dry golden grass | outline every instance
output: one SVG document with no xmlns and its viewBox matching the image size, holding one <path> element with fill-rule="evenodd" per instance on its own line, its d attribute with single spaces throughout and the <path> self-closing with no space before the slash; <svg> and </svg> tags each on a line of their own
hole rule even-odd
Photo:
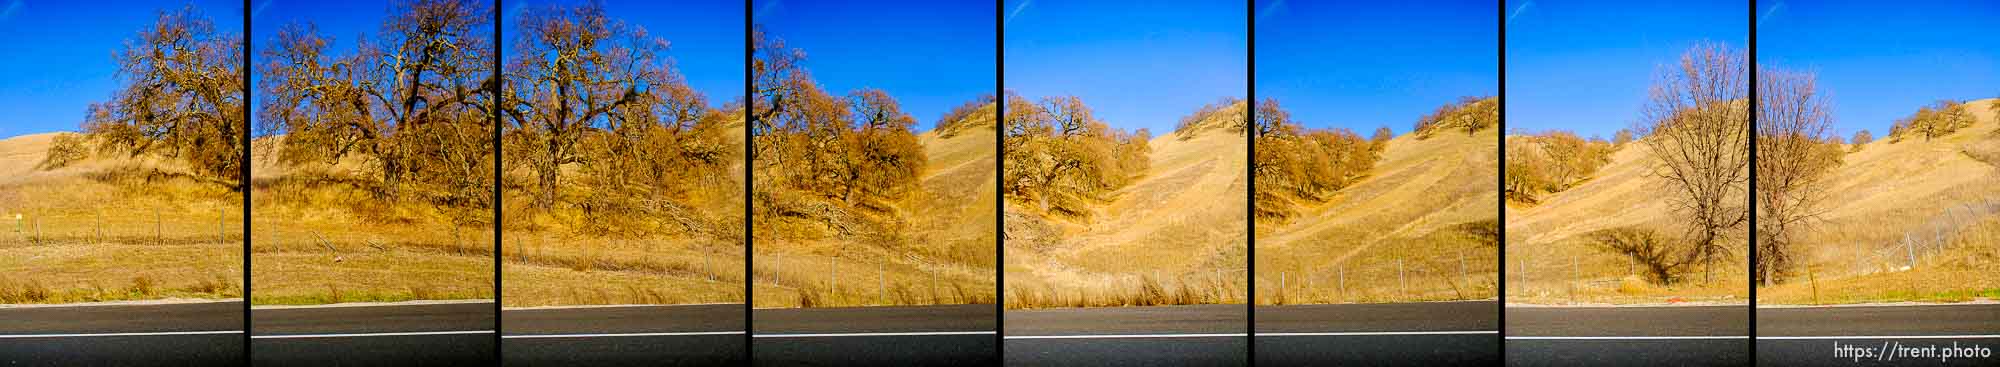
<svg viewBox="0 0 2000 367">
<path fill-rule="evenodd" d="M 771 228 L 756 228 L 754 299 L 757 307 L 812 307 L 951 304 L 989 304 L 994 302 L 994 265 L 996 258 L 993 218 L 996 190 L 992 124 L 962 130 L 950 138 L 941 138 L 933 131 L 918 135 L 928 157 L 921 180 L 921 189 L 893 204 L 900 215 L 889 221 L 895 227 L 888 232 L 854 236 L 841 235 L 820 223 L 777 219 Z"/>
<path fill-rule="evenodd" d="M 1506 251 L 1507 301 L 1513 303 L 1599 303 L 1622 304 L 1696 302 L 1746 302 L 1748 295 L 1748 229 L 1738 229 L 1733 249 L 1736 258 L 1708 267 L 1693 267 L 1685 274 L 1688 280 L 1669 286 L 1658 286 L 1630 279 L 1643 271 L 1624 256 L 1602 249 L 1585 236 L 1593 231 L 1622 227 L 1650 228 L 1665 234 L 1678 235 L 1683 230 L 1661 196 L 1666 195 L 1658 177 L 1647 176 L 1654 159 L 1643 146 L 1628 143 L 1612 155 L 1611 162 L 1598 170 L 1594 176 L 1560 193 L 1546 195 L 1538 205 L 1507 205 Z"/>
<path fill-rule="evenodd" d="M 739 156 L 724 170 L 726 177 L 711 177 L 705 186 L 689 188 L 686 196 L 673 203 L 685 211 L 672 216 L 617 212 L 588 212 L 576 203 L 595 193 L 583 185 L 563 185 L 557 196 L 558 205 L 551 209 L 535 208 L 531 184 L 535 179 L 528 166 L 508 172 L 503 200 L 505 242 L 501 248 L 503 307 L 571 306 L 578 305 L 743 303 L 744 270 L 742 161 Z M 581 180 L 584 166 L 573 164 L 564 167 L 564 180 Z M 727 141 L 743 141 L 742 121 L 735 121 Z"/>
<path fill-rule="evenodd" d="M 567 237 L 546 232 L 508 232 L 503 254 L 505 307 L 520 307 L 567 305 L 742 303 L 743 255 L 740 245 L 728 242 L 684 240 L 615 239 L 591 237 Z"/>
<path fill-rule="evenodd" d="M 1112 200 L 1097 206 L 1087 222 L 1045 218 L 1009 207 L 1007 214 L 1006 308 L 1024 308 L 1243 303 L 1245 299 L 1244 273 L 1247 249 L 1245 238 L 1247 148 L 1244 136 L 1221 129 L 1202 129 L 1196 135 L 1164 134 L 1151 140 L 1150 167 L 1146 176 L 1111 194 Z"/>
<path fill-rule="evenodd" d="M 184 167 L 156 160 L 97 156 L 57 170 L 36 169 L 57 133 L 20 136 L 0 141 L 0 215 L 4 215 L 4 233 L 0 233 L 0 303 L 53 303 L 169 299 L 217 299 L 242 297 L 241 219 L 240 196 L 220 184 L 188 176 Z"/>
<path fill-rule="evenodd" d="M 491 223 L 490 209 L 450 208 L 412 200 L 390 202 L 379 199 L 367 190 L 371 178 L 360 159 L 351 159 L 332 165 L 283 166 L 261 152 L 282 142 L 266 137 L 252 153 L 252 188 L 251 303 L 257 305 L 284 305 L 494 298 Z"/>
<path fill-rule="evenodd" d="M 1968 102 L 1977 123 L 1954 133 L 1928 141 L 1918 138 L 1892 143 L 1885 139 L 1866 144 L 1860 151 L 1847 155 L 1830 182 L 1828 209 L 1800 246 L 1806 268 L 1793 281 L 1759 290 L 1759 304 L 1791 304 L 1919 301 L 1961 301 L 1976 298 L 2000 299 L 2000 261 L 1993 260 L 2000 248 L 2000 214 L 1982 210 L 1966 212 L 1965 205 L 2000 203 L 2000 167 L 1983 155 L 2000 143 L 1994 112 L 1985 107 L 1995 99 Z M 1948 244 L 1928 253 L 1900 245 L 1906 235 L 1925 243 L 1943 237 Z M 1917 264 L 1910 267 L 1913 253 Z"/>
<path fill-rule="evenodd" d="M 1460 224 L 1497 219 L 1497 129 L 1488 129 L 1469 135 L 1454 129 L 1421 141 L 1409 133 L 1391 140 L 1371 175 L 1332 196 L 1327 202 L 1308 208 L 1301 217 L 1282 225 L 1259 224 L 1257 276 L 1258 304 L 1297 304 L 1357 302 L 1397 302 L 1496 298 L 1497 251 L 1456 228 Z"/>
</svg>

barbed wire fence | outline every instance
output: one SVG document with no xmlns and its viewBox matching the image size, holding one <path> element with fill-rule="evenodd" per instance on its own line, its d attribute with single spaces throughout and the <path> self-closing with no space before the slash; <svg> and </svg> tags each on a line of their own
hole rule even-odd
<svg viewBox="0 0 2000 367">
<path fill-rule="evenodd" d="M 1851 275 L 1863 275 L 1914 270 L 1926 266 L 1935 265 L 1937 257 L 1947 250 L 1959 232 L 2000 212 L 2000 198 L 1989 198 L 1949 206 L 1917 228 L 1905 231 L 1900 238 L 1886 243 L 1872 245 L 1860 242 L 1853 243 L 1853 254 L 1861 257 L 1852 261 Z"/>
<path fill-rule="evenodd" d="M 1480 249 L 1467 249 L 1452 252 L 1448 255 L 1431 258 L 1394 256 L 1369 262 L 1355 261 L 1342 264 L 1314 266 L 1299 265 L 1298 261 L 1285 261 L 1269 270 L 1260 268 L 1257 278 L 1260 303 L 1286 304 L 1328 302 L 1339 303 L 1402 300 L 1474 299 L 1483 297 L 1480 287 L 1496 285 L 1497 253 Z M 1496 294 L 1500 290 L 1488 290 Z"/>
<path fill-rule="evenodd" d="M 120 207 L 96 207 L 19 208 L 5 211 L 5 219 L 12 222 L 11 235 L 0 243 L 16 246 L 37 246 L 67 244 L 103 244 L 112 243 L 138 245 L 215 244 L 240 243 L 242 225 L 240 207 L 221 205 L 211 208 L 193 208 L 178 206 L 155 205 L 140 208 Z"/>
</svg>

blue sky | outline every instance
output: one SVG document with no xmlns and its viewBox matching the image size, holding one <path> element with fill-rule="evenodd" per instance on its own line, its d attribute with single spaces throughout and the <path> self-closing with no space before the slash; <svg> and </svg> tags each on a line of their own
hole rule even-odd
<svg viewBox="0 0 2000 367">
<path fill-rule="evenodd" d="M 1607 138 L 1638 120 L 1649 87 L 1659 68 L 1675 64 L 1681 54 L 1698 41 L 1721 42 L 1747 54 L 1750 10 L 1743 1 L 1690 1 L 1678 0 L 1590 1 L 1510 0 L 1506 2 L 1506 81 L 1505 118 L 1509 130 L 1569 130 L 1584 136 L 1598 135 Z"/>
<path fill-rule="evenodd" d="M 711 105 L 718 106 L 741 95 L 743 88 L 744 53 L 743 10 L 741 3 L 711 2 L 690 2 L 686 4 L 665 4 L 647 1 L 604 1 L 606 13 L 614 19 L 645 28 L 651 36 L 666 39 L 671 45 L 665 54 L 693 87 L 704 94 Z M 389 16 L 390 3 L 385 1 L 326 2 L 265 0 L 253 8 L 260 9 L 253 19 L 256 46 L 265 46 L 284 24 L 310 22 L 318 28 L 319 34 L 335 40 L 328 48 L 340 56 L 354 52 L 355 40 L 361 36 L 378 39 L 382 22 Z M 506 1 L 502 3 L 505 43 L 510 46 L 515 35 L 519 34 L 517 21 L 524 10 L 557 4 L 570 5 L 581 4 L 580 0 L 544 1 Z"/>
<path fill-rule="evenodd" d="M 703 93 L 711 105 L 716 106 L 739 98 L 743 90 L 745 63 L 744 7 L 741 1 L 665 1 L 621 0 L 603 2 L 608 17 L 647 29 L 650 36 L 669 40 L 670 47 L 663 56 L 671 58 L 676 68 L 693 88 Z M 583 0 L 550 1 L 546 0 L 503 0 L 502 5 L 506 11 L 505 43 L 511 45 L 518 29 L 519 14 L 527 9 L 548 7 L 551 3 L 567 5 L 582 4 Z"/>
<path fill-rule="evenodd" d="M 1276 98 L 1293 119 L 1310 127 L 1343 127 L 1365 134 L 1383 125 L 1400 134 L 1409 132 L 1417 118 L 1461 96 L 1492 96 L 1498 94 L 1498 21 L 1495 2 L 1480 0 L 1436 1 L 1311 1 L 1259 0 L 1257 28 L 1257 99 Z"/>
<path fill-rule="evenodd" d="M 1148 128 L 1155 136 L 1171 132 L 1179 118 L 1223 97 L 1247 98 L 1248 4 L 1241 1 L 1159 1 L 1155 2 L 1095 1 L 1006 0 L 1005 87 L 1029 98 L 1065 95 L 1076 95 L 1092 108 L 1097 117 L 1115 127 L 1127 129 Z"/>
<path fill-rule="evenodd" d="M 1802 71 L 1817 71 L 1819 89 L 1830 97 L 1837 133 L 1845 139 L 1861 128 L 1869 130 L 1876 136 L 1884 136 L 1892 120 L 1912 114 L 1919 107 L 1940 99 L 1963 100 L 2000 97 L 2000 1 L 1949 1 L 1897 2 L 1892 6 L 1868 3 L 1759 0 L 1759 65 Z"/>
<path fill-rule="evenodd" d="M 862 88 L 882 89 L 899 102 L 902 110 L 917 119 L 916 129 L 928 131 L 947 110 L 995 90 L 995 24 L 993 3 L 981 1 L 844 1 L 758 0 L 752 1 L 754 21 L 763 27 L 767 35 L 784 39 L 787 46 L 805 51 L 805 67 L 829 94 L 841 96 Z"/>
<path fill-rule="evenodd" d="M 91 2 L 36 0 L 0 0 L 0 53 L 0 70 L 7 70 L 0 77 L 0 112 L 0 138 L 36 133 L 79 130 L 88 103 L 107 101 L 116 86 L 117 65 L 113 57 L 127 39 L 136 38 L 138 32 L 154 24 L 160 10 L 176 10 L 191 3 L 214 23 L 218 32 L 241 35 L 241 1 L 186 1 L 172 2 L 126 1 Z"/>
</svg>

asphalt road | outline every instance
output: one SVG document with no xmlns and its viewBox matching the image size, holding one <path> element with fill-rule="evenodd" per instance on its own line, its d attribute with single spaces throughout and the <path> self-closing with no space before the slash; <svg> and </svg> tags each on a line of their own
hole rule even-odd
<svg viewBox="0 0 2000 367">
<path fill-rule="evenodd" d="M 241 365 L 243 349 L 243 304 L 238 301 L 223 302 L 137 305 L 40 306 L 0 308 L 0 366 L 152 365 Z"/>
<path fill-rule="evenodd" d="M 260 365 L 299 366 L 388 365 L 493 365 L 496 354 L 496 336 L 494 332 L 494 304 L 490 302 L 468 303 L 346 306 L 295 308 L 259 308 L 251 310 L 252 328 L 251 356 L 253 363 Z"/>
<path fill-rule="evenodd" d="M 1573 366 L 1577 365 L 1660 366 L 1750 366 L 1749 306 L 1730 306 L 1599 307 L 1506 307 L 1506 359 L 1509 366 Z"/>
<path fill-rule="evenodd" d="M 1011 366 L 1060 366 L 1081 365 L 1104 366 L 1238 366 L 1248 364 L 1247 306 L 1241 304 L 1028 310 L 1010 310 L 1005 313 L 1005 363 Z"/>
<path fill-rule="evenodd" d="M 756 309 L 752 317 L 754 365 L 763 366 L 974 366 L 995 364 L 998 353 L 995 330 L 995 304 L 969 305 L 786 309 Z"/>
<path fill-rule="evenodd" d="M 1501 361 L 1498 306 L 1495 301 L 1469 301 L 1465 302 L 1262 306 L 1256 307 L 1256 365 L 1261 366 L 1392 365 L 1491 365 Z"/>
<path fill-rule="evenodd" d="M 717 366 L 740 365 L 745 362 L 744 304 L 621 306 L 506 310 L 502 311 L 502 355 L 507 366 Z"/>
<path fill-rule="evenodd" d="M 1756 360 L 1760 366 L 1899 365 L 1926 366 L 2000 366 L 2000 304 L 1964 304 L 1955 305 L 1865 306 L 1758 308 Z M 1966 357 L 1947 356 L 1947 349 L 1954 348 L 1974 354 Z M 1917 355 L 1895 353 L 1904 348 L 1917 348 Z M 1868 349 L 1857 353 L 1854 348 Z"/>
</svg>

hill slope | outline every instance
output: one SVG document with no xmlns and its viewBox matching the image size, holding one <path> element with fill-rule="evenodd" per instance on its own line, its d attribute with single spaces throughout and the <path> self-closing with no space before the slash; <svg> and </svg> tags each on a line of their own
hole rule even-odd
<svg viewBox="0 0 2000 367">
<path fill-rule="evenodd" d="M 18 136 L 0 141 L 0 211 L 8 227 L 0 238 L 0 298 L 0 303 L 56 303 L 183 298 L 209 299 L 242 297 L 241 196 L 215 181 L 188 176 L 185 167 L 170 161 L 114 155 L 89 157 L 63 168 L 48 170 L 38 168 L 56 137 L 70 132 Z"/>
<path fill-rule="evenodd" d="M 1989 106 L 2000 98 L 1967 102 L 1976 123 L 1955 133 L 1927 141 L 1919 136 L 1892 143 L 1886 138 L 1863 145 L 1859 151 L 1847 154 L 1829 184 L 1829 204 L 1817 227 L 1807 235 L 1802 250 L 1813 274 L 1801 274 L 1796 281 L 1759 291 L 1759 303 L 1813 303 L 1816 285 L 1820 303 L 1908 301 L 1961 301 L 1977 297 L 2000 298 L 2000 165 L 2000 123 Z"/>
<path fill-rule="evenodd" d="M 1302 217 L 1281 225 L 1267 225 L 1260 221 L 1257 247 L 1259 303 L 1288 303 L 1369 302 L 1487 298 L 1495 296 L 1496 251 L 1468 237 L 1458 226 L 1497 219 L 1497 129 L 1486 129 L 1471 135 L 1451 130 L 1420 141 L 1413 133 L 1391 139 L 1371 175 L 1336 193 L 1326 202 L 1307 209 Z M 1399 280 L 1398 260 L 1402 260 L 1403 270 Z"/>
<path fill-rule="evenodd" d="M 992 106 L 957 123 L 949 138 L 934 129 L 917 135 L 927 159 L 920 177 L 920 189 L 894 202 L 895 214 L 888 224 L 893 230 L 881 234 L 848 236 L 833 234 L 765 240 L 755 242 L 755 301 L 757 307 L 803 307 L 979 303 L 993 303 L 995 285 L 993 265 L 996 261 L 993 217 L 997 192 L 995 136 Z"/>
<path fill-rule="evenodd" d="M 1735 261 L 1716 265 L 1711 269 L 1694 269 L 1693 281 L 1663 289 L 1649 285 L 1638 275 L 1642 270 L 1623 256 L 1602 249 L 1584 236 L 1594 231 L 1622 227 L 1649 228 L 1665 234 L 1679 234 L 1682 230 L 1662 195 L 1666 195 L 1661 178 L 1650 176 L 1654 158 L 1642 143 L 1623 144 L 1593 176 L 1564 191 L 1546 195 L 1538 205 L 1508 205 L 1506 212 L 1508 301 L 1519 303 L 1657 303 L 1690 300 L 1741 302 L 1748 295 L 1747 229 L 1739 229 L 1733 249 Z"/>
<path fill-rule="evenodd" d="M 1113 199 L 1091 208 L 1095 213 L 1086 222 L 1046 218 L 1010 204 L 1007 209 L 1007 308 L 1062 307 L 1242 302 L 1244 295 L 1246 189 L 1248 151 L 1243 134 L 1209 126 L 1227 121 L 1211 121 L 1187 129 L 1193 134 L 1165 134 L 1151 139 L 1148 174 L 1110 195 Z M 1215 114 L 1241 121 L 1240 112 Z"/>
</svg>

